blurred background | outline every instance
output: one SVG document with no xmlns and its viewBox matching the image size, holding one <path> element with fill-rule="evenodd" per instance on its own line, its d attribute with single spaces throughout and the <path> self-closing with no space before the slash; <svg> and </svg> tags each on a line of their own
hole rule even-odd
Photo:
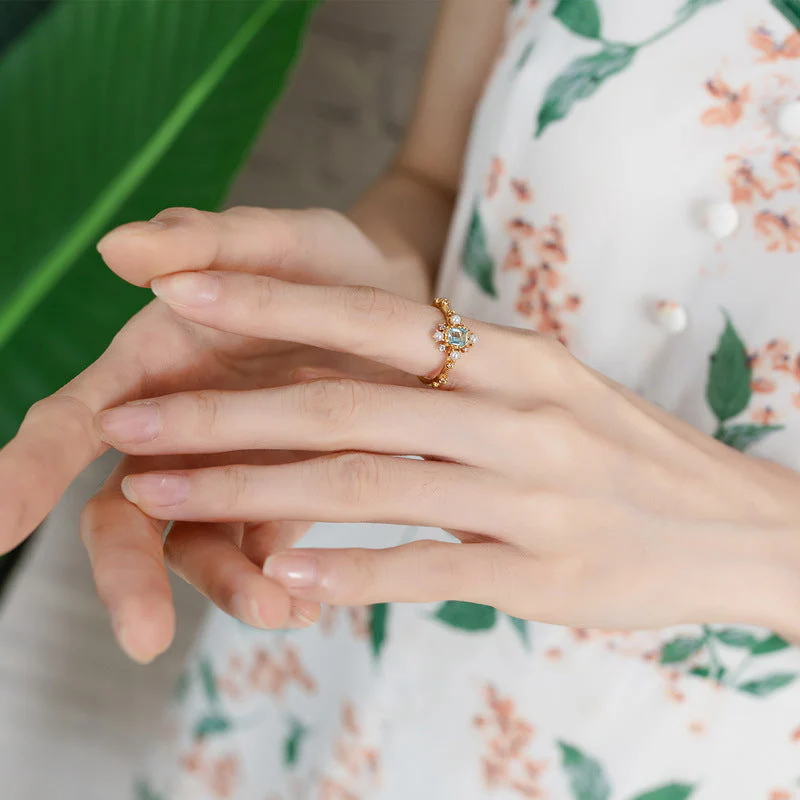
<svg viewBox="0 0 800 800">
<path fill-rule="evenodd" d="M 0 0 L 0 233 L 4 256 L 0 266 L 0 434 L 6 442 L 29 404 L 53 389 L 100 352 L 122 322 L 147 300 L 147 293 L 124 286 L 106 271 L 93 249 L 94 240 L 118 222 L 152 215 L 165 206 L 185 204 L 208 208 L 245 204 L 281 207 L 327 206 L 344 210 L 386 165 L 404 131 L 438 0 L 198 0 Z M 78 479 L 19 559 L 0 561 L 0 797 L 4 800 L 114 800 L 128 796 L 131 773 L 166 700 L 204 612 L 204 603 L 186 585 L 175 583 L 180 632 L 171 652 L 149 667 L 138 667 L 119 654 L 91 583 L 88 562 L 76 535 L 80 509 L 114 464 L 110 453 Z"/>
</svg>

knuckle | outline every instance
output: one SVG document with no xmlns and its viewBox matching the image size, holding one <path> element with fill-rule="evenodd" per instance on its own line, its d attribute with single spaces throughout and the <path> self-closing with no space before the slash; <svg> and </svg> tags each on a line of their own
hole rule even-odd
<svg viewBox="0 0 800 800">
<path fill-rule="evenodd" d="M 345 507 L 358 507 L 363 505 L 365 501 L 374 496 L 380 482 L 380 470 L 377 458 L 365 453 L 354 452 L 339 454 L 325 459 L 328 485 L 333 497 Z"/>
<path fill-rule="evenodd" d="M 248 293 L 248 307 L 247 312 L 255 315 L 257 319 L 267 317 L 274 304 L 276 293 L 277 283 L 269 278 L 265 277 L 259 277 L 255 282 L 255 287 L 254 291 Z"/>
<path fill-rule="evenodd" d="M 191 415 L 195 422 L 195 427 L 200 434 L 206 434 L 216 429 L 221 413 L 221 396 L 219 392 L 208 390 L 202 390 L 194 393 L 190 396 L 191 407 Z"/>
<path fill-rule="evenodd" d="M 224 501 L 229 508 L 235 508 L 249 497 L 250 491 L 250 474 L 248 469 L 241 465 L 226 465 L 220 468 L 221 471 L 222 483 L 224 487 Z"/>
<path fill-rule="evenodd" d="M 383 290 L 370 286 L 344 287 L 342 297 L 346 312 L 365 322 L 370 329 L 379 329 L 389 325 L 401 315 L 402 299 L 397 296 Z"/>
<path fill-rule="evenodd" d="M 299 394 L 298 404 L 303 415 L 314 421 L 327 431 L 333 433 L 352 423 L 364 401 L 366 392 L 362 383 L 348 378 L 334 378 L 312 381 L 296 386 Z"/>
</svg>

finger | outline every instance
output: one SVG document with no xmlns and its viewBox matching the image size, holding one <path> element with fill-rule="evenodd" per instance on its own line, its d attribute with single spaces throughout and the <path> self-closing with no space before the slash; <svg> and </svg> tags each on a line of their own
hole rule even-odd
<svg viewBox="0 0 800 800">
<path fill-rule="evenodd" d="M 458 464 L 358 453 L 340 453 L 288 464 L 267 466 L 237 466 L 133 475 L 123 481 L 124 495 L 151 517 L 163 519 L 224 521 L 245 520 L 312 520 L 336 522 L 353 521 L 427 525 L 500 535 L 511 534 L 513 530 L 509 509 L 514 507 L 514 516 L 526 512 L 507 481 L 491 472 Z"/>
<path fill-rule="evenodd" d="M 269 556 L 290 548 L 306 533 L 313 523 L 302 521 L 271 521 L 260 523 L 245 524 L 242 545 L 242 550 L 250 561 L 261 569 Z M 291 596 L 292 607 L 289 627 L 305 627 L 311 622 L 316 622 L 320 615 L 320 606 L 316 602 Z"/>
<path fill-rule="evenodd" d="M 336 377 L 250 392 L 225 392 L 211 391 L 184 393 L 134 403 L 104 412 L 99 418 L 102 435 L 118 449 L 136 454 L 218 452 L 256 449 L 333 451 L 360 450 L 382 453 L 429 455 L 498 470 L 506 469 L 509 456 L 523 429 L 522 413 L 461 394 L 433 392 L 425 388 L 390 386 Z"/>
<path fill-rule="evenodd" d="M 465 544 L 430 541 L 419 541 L 385 549 L 297 549 L 274 555 L 264 565 L 265 574 L 284 585 L 293 595 L 335 605 L 365 605 L 382 602 L 430 602 L 452 600 L 492 605 L 500 608 L 512 606 L 524 583 L 525 571 L 533 560 L 511 546 L 499 543 Z M 523 596 L 532 594 L 528 585 Z"/>
<path fill-rule="evenodd" d="M 240 550 L 241 525 L 237 523 L 176 523 L 165 540 L 164 551 L 170 567 L 180 576 L 227 613 L 254 627 L 269 629 L 312 624 L 319 616 L 318 604 L 307 601 L 293 609 L 289 594 L 283 586 L 265 577 L 262 571 Z"/>
<path fill-rule="evenodd" d="M 152 290 L 184 318 L 219 329 L 247 336 L 295 342 L 356 355 L 417 375 L 435 376 L 451 353 L 454 359 L 463 353 L 433 338 L 444 318 L 439 310 L 372 287 L 312 286 L 239 273 L 180 273 L 154 280 Z M 456 319 L 451 329 L 454 344 L 462 337 L 467 350 L 453 371 L 450 385 L 510 398 L 529 398 L 531 390 L 555 396 L 562 383 L 568 357 L 564 348 L 549 339 L 485 323 Z M 477 338 L 466 342 L 465 325 Z"/>
<path fill-rule="evenodd" d="M 272 210 L 237 206 L 220 214 L 189 208 L 172 208 L 162 211 L 152 221 L 128 223 L 107 234 L 98 244 L 98 249 L 109 267 L 126 280 L 139 286 L 147 286 L 153 278 L 173 272 L 211 269 L 263 272 L 303 282 L 344 284 L 367 282 L 382 259 L 381 254 L 353 223 L 341 215 L 324 209 L 296 210 Z"/>
<path fill-rule="evenodd" d="M 99 597 L 109 612 L 115 634 L 123 650 L 132 658 L 141 663 L 147 663 L 167 649 L 174 635 L 175 617 L 171 591 L 162 553 L 162 535 L 166 523 L 148 517 L 123 497 L 120 488 L 122 477 L 133 465 L 129 459 L 118 465 L 99 492 L 86 505 L 81 517 L 80 534 L 88 552 Z"/>
<path fill-rule="evenodd" d="M 77 475 L 108 448 L 99 437 L 94 418 L 100 410 L 145 393 L 145 388 L 154 393 L 168 390 L 168 379 L 176 365 L 180 365 L 182 376 L 196 353 L 190 340 L 175 334 L 174 316 L 159 303 L 152 303 L 128 324 L 100 358 L 56 393 L 36 403 L 27 413 L 17 434 L 0 452 L 0 553 L 9 550 L 29 535 L 51 510 Z M 207 368 L 204 378 L 208 380 L 214 377 Z"/>
</svg>

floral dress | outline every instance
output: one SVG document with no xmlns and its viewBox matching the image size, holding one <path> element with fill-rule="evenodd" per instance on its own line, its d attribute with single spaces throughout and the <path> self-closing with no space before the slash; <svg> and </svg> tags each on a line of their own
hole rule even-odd
<svg viewBox="0 0 800 800">
<path fill-rule="evenodd" d="M 459 312 L 500 324 L 527 327 L 562 339 L 581 360 L 735 448 L 800 468 L 800 0 L 518 0 L 509 6 L 505 42 L 476 114 L 458 203 L 437 289 Z M 690 625 L 635 633 L 579 629 L 526 622 L 481 605 L 448 602 L 323 609 L 322 622 L 308 631 L 256 631 L 214 610 L 182 678 L 164 733 L 133 793 L 137 800 L 514 800 L 800 800 L 800 651 L 773 632 L 744 625 Z M 440 530 L 388 526 L 317 524 L 303 542 L 310 546 L 389 546 L 416 538 L 449 538 Z"/>
</svg>

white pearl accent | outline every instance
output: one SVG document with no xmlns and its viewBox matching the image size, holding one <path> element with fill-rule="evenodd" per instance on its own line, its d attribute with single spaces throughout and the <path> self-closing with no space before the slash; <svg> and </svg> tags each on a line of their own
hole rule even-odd
<svg viewBox="0 0 800 800">
<path fill-rule="evenodd" d="M 460 356 L 460 352 L 456 351 L 455 351 L 451 354 L 451 358 L 455 360 L 457 360 Z"/>
<path fill-rule="evenodd" d="M 461 316 L 456 314 L 452 316 L 450 320 L 452 324 L 457 325 L 461 322 Z"/>
<path fill-rule="evenodd" d="M 740 218 L 739 211 L 733 203 L 727 202 L 708 202 L 703 209 L 703 223 L 707 231 L 717 238 L 726 238 L 732 235 L 739 228 Z"/>
<path fill-rule="evenodd" d="M 781 106 L 776 115 L 776 127 L 781 134 L 789 138 L 800 139 L 800 99 L 788 102 Z"/>
<path fill-rule="evenodd" d="M 444 332 L 442 331 L 437 330 L 434 334 L 433 338 L 437 341 L 442 341 L 444 338 Z"/>
<path fill-rule="evenodd" d="M 444 344 L 440 344 L 439 346 L 439 350 L 443 352 L 446 350 L 446 346 Z"/>
<path fill-rule="evenodd" d="M 667 300 L 662 300 L 654 304 L 652 311 L 652 315 L 655 322 L 666 332 L 672 334 L 678 334 L 684 331 L 688 325 L 688 315 L 686 309 L 680 304 L 676 302 Z"/>
<path fill-rule="evenodd" d="M 477 335 L 474 334 L 470 336 L 470 342 L 471 344 L 475 344 L 478 342 L 478 338 Z"/>
</svg>

